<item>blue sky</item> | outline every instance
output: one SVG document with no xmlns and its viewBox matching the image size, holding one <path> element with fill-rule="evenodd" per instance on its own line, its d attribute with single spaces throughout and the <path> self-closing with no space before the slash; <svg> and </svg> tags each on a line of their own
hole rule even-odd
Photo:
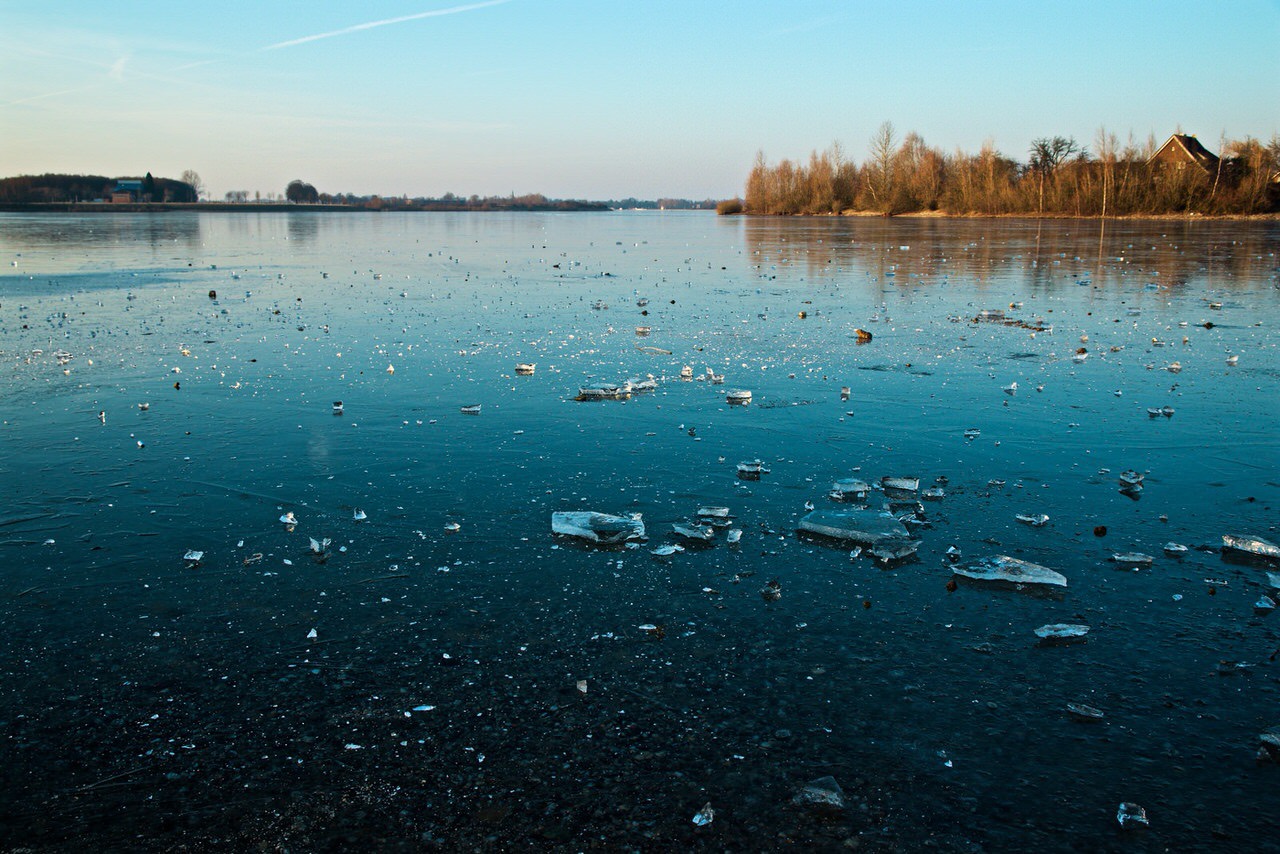
<svg viewBox="0 0 1280 854">
<path fill-rule="evenodd" d="M 0 0 L 0 175 L 58 172 L 176 176 L 189 167 L 200 173 L 214 198 L 234 189 L 280 193 L 293 177 L 309 181 L 321 191 L 415 195 L 527 193 L 580 198 L 730 197 L 740 192 L 757 149 L 774 161 L 841 143 L 849 156 L 862 160 L 871 134 L 886 120 L 940 148 L 975 151 L 987 140 L 1021 160 L 1032 138 L 1063 134 L 1090 143 L 1101 125 L 1121 136 L 1165 138 L 1180 127 L 1216 150 L 1220 136 L 1269 138 L 1280 129 L 1280 0 L 1125 2 L 912 2 L 908 0 L 789 0 L 782 2 L 687 0 L 403 0 L 361 3 L 240 0 L 206 3 Z"/>
</svg>

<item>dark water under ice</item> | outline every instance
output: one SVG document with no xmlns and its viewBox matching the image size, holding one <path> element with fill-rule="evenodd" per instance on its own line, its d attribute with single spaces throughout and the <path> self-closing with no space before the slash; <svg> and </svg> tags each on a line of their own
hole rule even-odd
<svg viewBox="0 0 1280 854">
<path fill-rule="evenodd" d="M 1246 532 L 1279 541 L 1280 225 L 1264 223 L 802 220 L 621 212 L 606 214 L 332 214 L 0 215 L 0 488 L 0 745 L 0 845 L 73 850 L 208 847 L 326 850 L 359 844 L 383 848 L 835 849 L 902 850 L 1255 850 L 1276 844 L 1280 767 L 1256 761 L 1259 732 L 1280 722 L 1279 616 L 1254 613 L 1269 585 L 1264 568 L 1223 561 L 1221 534 Z M 890 569 L 794 531 L 808 501 L 822 509 L 834 479 L 945 478 L 945 499 L 925 503 L 918 560 Z M 1055 597 L 953 584 L 946 549 L 974 558 L 1005 553 L 1062 572 L 1069 586 Z M 554 510 L 642 513 L 650 540 L 641 548 L 602 548 L 552 535 Z M 649 553 L 701 505 L 727 505 L 743 538 L 660 558 Z M 822 818 L 790 803 L 807 780 L 830 775 L 845 789 L 845 813 Z M 624 401 L 575 402 L 579 387 L 655 375 L 659 388 Z M 1039 647 L 1033 630 L 1047 623 L 1089 624 L 1086 644 Z M 1119 802 L 1142 804 L 1152 825 L 1144 834 L 1118 830 Z M 1150 570 L 1120 570 L 1108 558 L 1131 550 L 1155 556 Z M 1121 495 L 1117 477 L 1128 468 L 1146 474 L 1140 496 Z M 758 482 L 738 479 L 735 463 L 760 458 L 769 470 Z M 682 366 L 725 374 L 725 385 L 679 380 Z M 1083 702 L 1106 713 L 1099 723 L 1073 719 L 1065 704 Z M 1020 325 L 974 321 L 982 310 L 1000 309 Z M 752 390 L 750 406 L 726 405 L 730 389 Z M 697 829 L 691 818 L 710 801 L 714 823 Z M 1015 514 L 1048 514 L 1044 528 L 1017 523 Z M 311 554 L 310 538 L 333 540 L 323 561 Z M 760 588 L 776 579 L 782 598 L 766 603 Z M 1181 560 L 1163 555 L 1169 541 L 1191 548 Z"/>
</svg>

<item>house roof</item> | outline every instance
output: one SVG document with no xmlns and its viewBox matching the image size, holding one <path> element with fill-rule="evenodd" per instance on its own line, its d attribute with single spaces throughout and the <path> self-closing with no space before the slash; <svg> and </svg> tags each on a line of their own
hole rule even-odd
<svg viewBox="0 0 1280 854">
<path fill-rule="evenodd" d="M 1194 135 L 1174 133 L 1147 162 L 1151 163 L 1159 160 L 1186 163 L 1193 163 L 1208 171 L 1215 169 L 1219 161 L 1218 157 L 1206 149 Z"/>
</svg>

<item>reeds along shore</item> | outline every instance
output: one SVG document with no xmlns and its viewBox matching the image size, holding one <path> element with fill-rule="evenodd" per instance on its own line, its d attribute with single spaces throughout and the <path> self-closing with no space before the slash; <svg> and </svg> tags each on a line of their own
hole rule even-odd
<svg viewBox="0 0 1280 854">
<path fill-rule="evenodd" d="M 976 154 L 957 151 L 950 155 L 927 145 L 919 135 L 910 132 L 899 143 L 891 125 L 886 122 L 871 140 L 868 159 L 860 165 L 845 158 L 839 144 L 811 153 L 807 163 L 784 160 L 771 166 L 760 151 L 749 174 L 741 212 L 727 208 L 722 213 L 814 215 L 863 212 L 890 215 L 930 212 L 959 215 L 1129 216 L 1182 214 L 1245 215 L 1280 212 L 1280 136 L 1265 143 L 1252 138 L 1219 141 L 1220 158 L 1177 165 L 1152 159 L 1160 149 L 1153 137 L 1140 147 L 1131 140 L 1122 147 L 1111 133 L 1100 131 L 1092 147 L 1084 147 L 1071 138 L 1055 137 L 1035 140 L 1024 163 L 1004 155 L 989 142 Z"/>
</svg>

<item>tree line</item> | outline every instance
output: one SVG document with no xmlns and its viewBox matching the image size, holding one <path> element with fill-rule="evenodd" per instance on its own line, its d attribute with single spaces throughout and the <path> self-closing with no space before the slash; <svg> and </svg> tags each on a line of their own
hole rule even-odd
<svg viewBox="0 0 1280 854">
<path fill-rule="evenodd" d="M 1159 147 L 1154 135 L 1141 144 L 1130 135 L 1125 144 L 1103 127 L 1088 147 L 1069 137 L 1056 136 L 1034 139 L 1023 162 L 999 152 L 990 140 L 976 154 L 958 150 L 950 154 L 928 144 L 914 131 L 899 139 L 892 123 L 884 122 L 870 140 L 867 159 L 860 164 L 848 159 L 839 143 L 811 153 L 807 163 L 785 160 L 771 165 L 760 151 L 750 171 L 741 205 L 747 214 L 834 214 L 850 211 L 890 215 L 925 211 L 986 215 L 1021 214 L 1108 216 L 1186 213 L 1215 214 L 1248 214 L 1280 211 L 1280 135 L 1265 143 L 1250 137 L 1219 141 L 1220 158 L 1207 169 L 1191 163 L 1181 169 L 1152 159 Z M 736 212 L 732 204 L 721 207 L 723 212 Z"/>
<path fill-rule="evenodd" d="M 18 205 L 90 202 L 111 199 L 112 192 L 119 181 L 138 181 L 142 188 L 138 202 L 173 203 L 192 203 L 197 201 L 202 184 L 198 175 L 188 170 L 182 177 L 196 181 L 194 185 L 186 180 L 153 177 L 149 172 L 143 177 L 110 178 L 98 175 L 47 174 L 32 176 L 26 175 L 0 179 L 0 204 Z"/>
</svg>

